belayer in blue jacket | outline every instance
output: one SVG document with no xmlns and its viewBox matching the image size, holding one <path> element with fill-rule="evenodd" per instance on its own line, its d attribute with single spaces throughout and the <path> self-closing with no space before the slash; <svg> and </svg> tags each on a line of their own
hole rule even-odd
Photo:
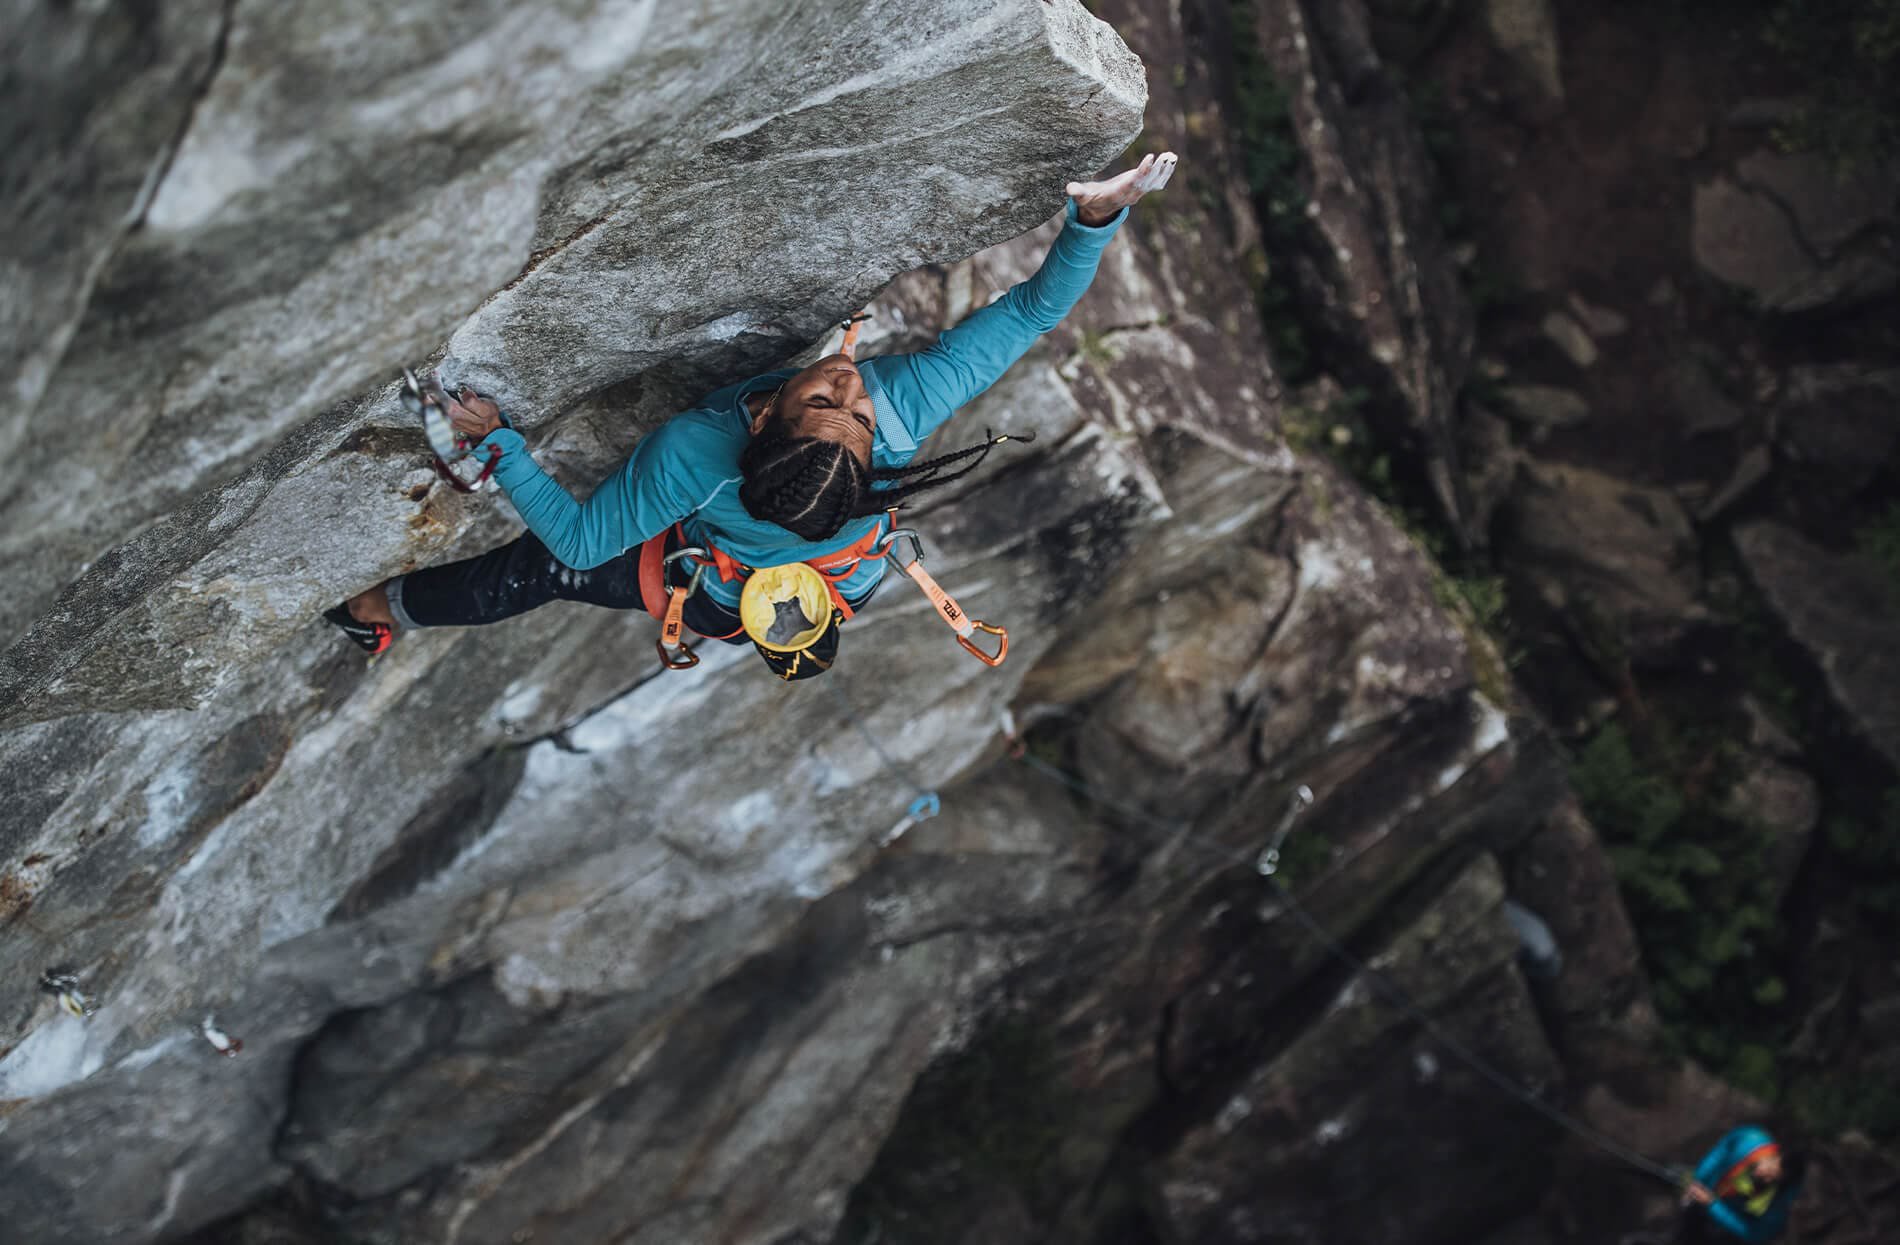
<svg viewBox="0 0 1900 1245">
<path fill-rule="evenodd" d="M 484 454 L 500 451 L 493 475 L 529 529 L 518 541 L 479 557 L 399 576 L 352 598 L 325 615 L 368 652 L 383 652 L 399 628 L 479 625 L 498 621 L 561 598 L 621 609 L 654 608 L 654 572 L 663 553 L 694 546 L 716 552 L 718 573 L 704 574 L 685 608 L 685 624 L 706 637 L 745 643 L 738 610 L 744 582 L 753 569 L 803 563 L 817 565 L 845 616 L 868 599 L 885 574 L 885 558 L 873 551 L 897 504 L 975 469 L 994 440 L 923 462 L 912 461 L 925 437 L 991 384 L 1072 309 L 1093 279 L 1101 255 L 1135 201 L 1166 183 L 1176 158 L 1148 155 L 1138 166 L 1106 181 L 1068 184 L 1067 223 L 1036 274 L 946 332 L 929 350 L 857 361 L 844 354 L 832 354 L 799 371 L 772 371 L 717 391 L 644 438 L 627 461 L 582 502 L 540 470 L 494 404 L 465 389 L 447 401 L 454 426 Z M 691 567 L 669 564 L 668 583 L 679 586 Z M 641 554 L 647 554 L 648 582 L 642 592 Z"/>
<path fill-rule="evenodd" d="M 1730 1131 L 1702 1158 L 1684 1195 L 1685 1213 L 1678 1239 L 1684 1241 L 1758 1245 L 1775 1240 L 1785 1231 L 1791 1207 L 1800 1193 L 1805 1170 L 1805 1155 L 1800 1149 L 1782 1143 L 1761 1127 L 1746 1125 Z"/>
</svg>

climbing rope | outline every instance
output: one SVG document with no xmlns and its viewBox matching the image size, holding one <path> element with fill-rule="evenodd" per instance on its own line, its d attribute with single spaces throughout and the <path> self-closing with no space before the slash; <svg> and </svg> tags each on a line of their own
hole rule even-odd
<svg viewBox="0 0 1900 1245">
<path fill-rule="evenodd" d="M 874 752 L 887 772 L 901 780 L 916 793 L 903 816 L 880 840 L 880 845 L 887 845 L 897 840 L 912 827 L 937 815 L 941 810 L 941 800 L 938 792 L 922 784 L 911 771 L 888 752 L 874 733 L 870 731 L 834 674 L 827 683 L 849 721 Z"/>
<path fill-rule="evenodd" d="M 1292 917 L 1323 950 L 1367 980 L 1378 993 L 1427 1033 L 1435 1042 L 1501 1092 L 1586 1143 L 1675 1188 L 1686 1187 L 1690 1174 L 1656 1161 L 1543 1100 L 1444 1030 L 1405 990 L 1334 938 L 1309 912 L 1278 873 L 1281 847 L 1296 817 L 1314 799 L 1309 787 L 1298 787 L 1267 848 L 1252 858 L 1204 841 L 1189 826 L 1156 816 L 1110 797 L 1083 780 L 1027 752 L 1006 715 L 1005 732 L 1011 743 L 1011 758 L 1052 779 L 1105 810 L 1142 822 L 1172 826 L 1183 844 L 1220 863 L 1245 865 L 1270 882 Z"/>
</svg>

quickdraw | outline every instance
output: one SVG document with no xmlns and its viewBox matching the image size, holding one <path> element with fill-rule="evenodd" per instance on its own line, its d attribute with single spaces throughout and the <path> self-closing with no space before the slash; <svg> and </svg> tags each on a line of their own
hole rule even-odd
<svg viewBox="0 0 1900 1245">
<path fill-rule="evenodd" d="M 916 583 L 930 601 L 939 616 L 956 634 L 958 642 L 964 649 L 991 668 L 1000 666 L 1008 655 L 1009 643 L 1007 629 L 969 616 L 923 567 L 921 539 L 915 529 L 895 528 L 880 541 L 874 552 L 887 558 L 895 568 Z M 972 639 L 977 630 L 998 637 L 998 648 L 994 655 L 984 652 Z M 897 552 L 897 542 L 906 539 L 911 542 L 913 555 L 907 562 Z"/>
<path fill-rule="evenodd" d="M 684 637 L 683 613 L 686 602 L 699 588 L 711 556 L 704 547 L 688 546 L 666 555 L 662 560 L 663 583 L 673 563 L 683 558 L 693 557 L 698 559 L 689 582 L 684 588 L 668 583 L 666 608 L 662 620 L 662 631 L 655 643 L 662 665 L 669 670 L 693 669 L 701 661 Z"/>
<path fill-rule="evenodd" d="M 42 991 L 52 995 L 57 999 L 61 1008 L 76 1018 L 83 1020 L 91 1017 L 97 1009 L 95 1000 L 81 988 L 80 980 L 76 973 L 63 969 L 47 969 L 38 982 Z"/>
<path fill-rule="evenodd" d="M 1314 801 L 1314 794 L 1308 785 L 1301 784 L 1294 791 L 1267 848 L 1260 853 L 1255 864 L 1256 870 L 1261 876 L 1271 878 L 1277 873 L 1281 862 L 1282 848 L 1295 820 Z"/>
<path fill-rule="evenodd" d="M 500 446 L 490 446 L 486 461 L 472 480 L 457 472 L 454 465 L 471 457 L 479 445 L 479 439 L 471 438 L 455 429 L 448 412 L 449 398 L 438 371 L 433 369 L 422 379 L 405 366 L 400 397 L 405 407 L 420 420 L 433 456 L 433 466 L 442 479 L 458 492 L 471 494 L 490 478 L 503 455 Z M 502 425 L 513 427 L 504 414 Z"/>
</svg>

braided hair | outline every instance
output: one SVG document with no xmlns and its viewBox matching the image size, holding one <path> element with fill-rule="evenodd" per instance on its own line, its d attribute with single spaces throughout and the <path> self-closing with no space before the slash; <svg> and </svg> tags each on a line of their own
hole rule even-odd
<svg viewBox="0 0 1900 1245">
<path fill-rule="evenodd" d="M 1006 440 L 1031 441 L 1034 433 L 992 435 L 980 444 L 919 463 L 889 468 L 868 468 L 841 443 L 810 436 L 793 435 L 784 417 L 774 417 L 754 436 L 741 457 L 740 499 L 752 517 L 778 524 L 806 541 L 823 541 L 836 534 L 851 519 L 884 513 L 923 490 L 951 483 L 976 469 L 996 445 Z M 974 456 L 974 463 L 945 475 L 946 468 Z"/>
</svg>

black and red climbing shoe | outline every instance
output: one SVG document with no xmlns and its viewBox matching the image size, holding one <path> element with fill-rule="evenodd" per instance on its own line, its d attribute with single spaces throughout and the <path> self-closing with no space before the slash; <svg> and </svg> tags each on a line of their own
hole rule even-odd
<svg viewBox="0 0 1900 1245">
<path fill-rule="evenodd" d="M 379 622 L 363 622 L 354 618 L 345 603 L 325 612 L 322 618 L 341 630 L 360 648 L 372 656 L 380 654 L 390 646 L 394 637 L 393 629 L 387 624 Z"/>
</svg>

